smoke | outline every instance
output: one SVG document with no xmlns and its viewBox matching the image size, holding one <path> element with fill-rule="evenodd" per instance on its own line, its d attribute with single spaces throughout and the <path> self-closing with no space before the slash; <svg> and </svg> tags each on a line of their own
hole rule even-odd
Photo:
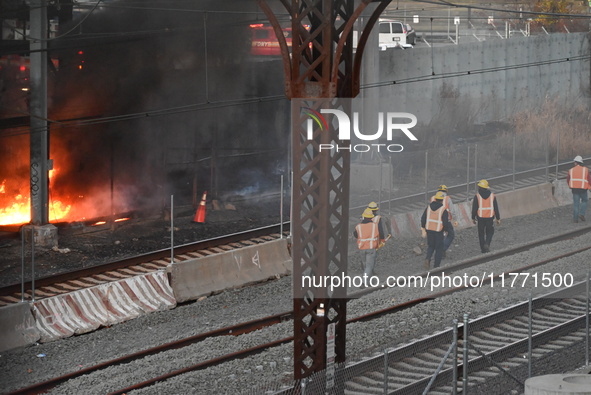
<svg viewBox="0 0 591 395">
<path fill-rule="evenodd" d="M 73 31 L 53 44 L 51 56 L 59 59 L 59 69 L 50 76 L 50 119 L 71 121 L 64 125 L 51 124 L 50 156 L 60 172 L 51 185 L 51 196 L 74 203 L 69 220 L 107 215 L 128 210 L 155 209 L 166 204 L 171 194 L 175 194 L 175 203 L 191 203 L 193 193 L 199 194 L 204 190 L 227 194 L 254 185 L 268 185 L 265 176 L 286 153 L 289 107 L 286 100 L 244 105 L 232 105 L 227 103 L 260 96 L 283 95 L 282 65 L 279 60 L 253 61 L 249 54 L 250 45 L 249 24 L 264 17 L 253 1 L 155 1 L 138 3 L 126 0 L 103 3 L 100 8 L 77 15 L 70 24 L 60 26 L 60 32 Z"/>
</svg>

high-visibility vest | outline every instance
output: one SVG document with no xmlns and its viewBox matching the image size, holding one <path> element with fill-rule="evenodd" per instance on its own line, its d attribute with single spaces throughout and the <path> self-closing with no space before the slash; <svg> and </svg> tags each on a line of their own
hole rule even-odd
<svg viewBox="0 0 591 395">
<path fill-rule="evenodd" d="M 379 239 L 379 235 L 378 224 L 373 222 L 369 222 L 365 223 L 361 223 L 356 226 L 357 238 L 357 245 L 360 250 L 373 249 L 377 248 Z"/>
<path fill-rule="evenodd" d="M 448 210 L 449 219 L 451 222 L 452 218 L 452 215 L 450 210 L 450 197 L 446 195 L 442 201 L 442 202 L 444 209 Z M 436 201 L 435 196 L 433 196 L 430 201 L 431 202 Z"/>
<path fill-rule="evenodd" d="M 479 194 L 477 194 L 478 202 L 478 217 L 483 218 L 493 218 L 495 213 L 494 212 L 494 200 L 495 196 L 492 192 L 489 197 L 485 199 Z"/>
<path fill-rule="evenodd" d="M 587 167 L 581 166 L 575 166 L 569 170 L 569 177 L 570 175 L 569 183 L 569 187 L 575 189 L 589 189 L 590 187 L 588 180 L 589 171 Z"/>
<path fill-rule="evenodd" d="M 434 211 L 429 207 L 427 208 L 426 223 L 425 229 L 428 230 L 435 231 L 439 232 L 443 230 L 443 222 L 442 218 L 445 211 L 445 209 L 443 206 L 438 209 Z"/>
<path fill-rule="evenodd" d="M 372 222 L 373 222 L 377 224 L 378 224 L 381 218 L 381 216 L 379 215 L 377 215 L 372 218 Z"/>
</svg>

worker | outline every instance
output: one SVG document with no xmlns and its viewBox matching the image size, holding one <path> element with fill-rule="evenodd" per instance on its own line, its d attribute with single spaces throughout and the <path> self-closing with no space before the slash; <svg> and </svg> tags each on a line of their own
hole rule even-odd
<svg viewBox="0 0 591 395">
<path fill-rule="evenodd" d="M 358 248 L 361 253 L 361 258 L 364 265 L 364 274 L 369 277 L 373 275 L 377 256 L 377 249 L 381 240 L 385 238 L 383 228 L 380 224 L 373 221 L 374 215 L 372 209 L 366 208 L 362 215 L 362 220 L 355 228 L 353 235 L 357 240 L 357 244 Z"/>
<path fill-rule="evenodd" d="M 490 191 L 488 181 L 483 179 L 477 183 L 478 191 L 473 199 L 472 210 L 472 221 L 474 224 L 478 223 L 478 233 L 481 252 L 484 253 L 490 252 L 490 246 L 494 233 L 494 219 L 496 218 L 497 225 L 500 225 L 500 213 L 498 207 L 496 196 Z"/>
<path fill-rule="evenodd" d="M 372 211 L 374 215 L 373 222 L 378 223 L 378 225 L 383 227 L 384 234 L 387 234 L 386 238 L 380 240 L 379 247 L 380 248 L 384 246 L 387 240 L 391 239 L 391 229 L 390 225 L 388 221 L 383 221 L 382 216 L 378 214 L 379 208 L 377 202 L 370 202 L 367 208 L 368 208 Z"/>
<path fill-rule="evenodd" d="M 430 264 L 431 258 L 435 253 L 434 264 L 435 268 L 439 267 L 443 256 L 444 240 L 444 231 L 449 232 L 450 227 L 449 214 L 448 210 L 444 207 L 443 202 L 444 196 L 443 192 L 438 191 L 434 197 L 433 201 L 429 203 L 421 218 L 421 225 L 423 237 L 426 237 L 428 245 L 426 258 L 424 264 L 426 269 L 430 269 Z"/>
<path fill-rule="evenodd" d="M 444 237 L 443 258 L 446 258 L 446 253 L 454 240 L 455 236 L 454 226 L 458 225 L 458 221 L 453 221 L 453 217 L 456 216 L 455 207 L 452 201 L 450 196 L 447 194 L 448 190 L 446 185 L 440 185 L 438 188 L 438 192 L 442 192 L 444 196 L 443 201 L 443 205 L 448 212 L 450 224 L 447 232 L 444 232 Z M 435 201 L 435 196 L 431 197 L 431 202 Z"/>
<path fill-rule="evenodd" d="M 585 216 L 588 200 L 588 191 L 591 187 L 591 176 L 587 167 L 585 167 L 581 156 L 576 156 L 574 159 L 574 166 L 569 171 L 567 177 L 567 183 L 573 195 L 573 221 L 576 223 L 586 220 Z"/>
</svg>

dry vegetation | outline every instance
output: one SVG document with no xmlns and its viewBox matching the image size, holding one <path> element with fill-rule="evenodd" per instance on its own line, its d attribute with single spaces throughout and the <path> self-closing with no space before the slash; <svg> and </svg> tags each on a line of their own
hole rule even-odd
<svg viewBox="0 0 591 395">
<path fill-rule="evenodd" d="M 525 160 L 532 159 L 533 154 L 537 156 L 548 147 L 550 158 L 555 160 L 557 151 L 560 160 L 578 155 L 587 156 L 591 155 L 591 113 L 587 104 L 571 105 L 564 103 L 560 104 L 557 100 L 547 100 L 538 110 L 519 113 L 514 115 L 511 120 L 513 131 L 504 133 L 500 136 L 499 145 L 511 147 L 515 132 L 515 138 L 517 145 L 519 157 Z"/>
</svg>

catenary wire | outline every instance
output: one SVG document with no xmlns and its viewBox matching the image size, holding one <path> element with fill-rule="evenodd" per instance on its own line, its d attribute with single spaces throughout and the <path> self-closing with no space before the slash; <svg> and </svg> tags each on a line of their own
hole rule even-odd
<svg viewBox="0 0 591 395">
<path fill-rule="evenodd" d="M 270 96 L 212 102 L 205 102 L 170 108 L 137 113 L 123 114 L 114 116 L 95 118 L 85 120 L 63 121 L 47 120 L 48 122 L 58 124 L 62 127 L 78 127 L 152 117 L 164 116 L 189 112 L 206 110 L 265 102 L 286 100 L 286 96 L 281 95 Z M 569 57 L 512 65 L 461 71 L 446 73 L 426 75 L 400 80 L 383 81 L 369 84 L 365 84 L 360 87 L 362 89 L 369 89 L 392 85 L 396 85 L 433 80 L 466 77 L 473 75 L 519 69 L 530 67 L 544 66 L 554 64 L 575 61 L 583 61 L 591 59 L 589 55 L 570 56 Z M 1 137 L 8 137 L 32 133 L 45 132 L 47 128 L 42 128 L 38 130 L 27 129 L 20 131 L 16 130 L 8 133 L 4 133 Z"/>
</svg>

